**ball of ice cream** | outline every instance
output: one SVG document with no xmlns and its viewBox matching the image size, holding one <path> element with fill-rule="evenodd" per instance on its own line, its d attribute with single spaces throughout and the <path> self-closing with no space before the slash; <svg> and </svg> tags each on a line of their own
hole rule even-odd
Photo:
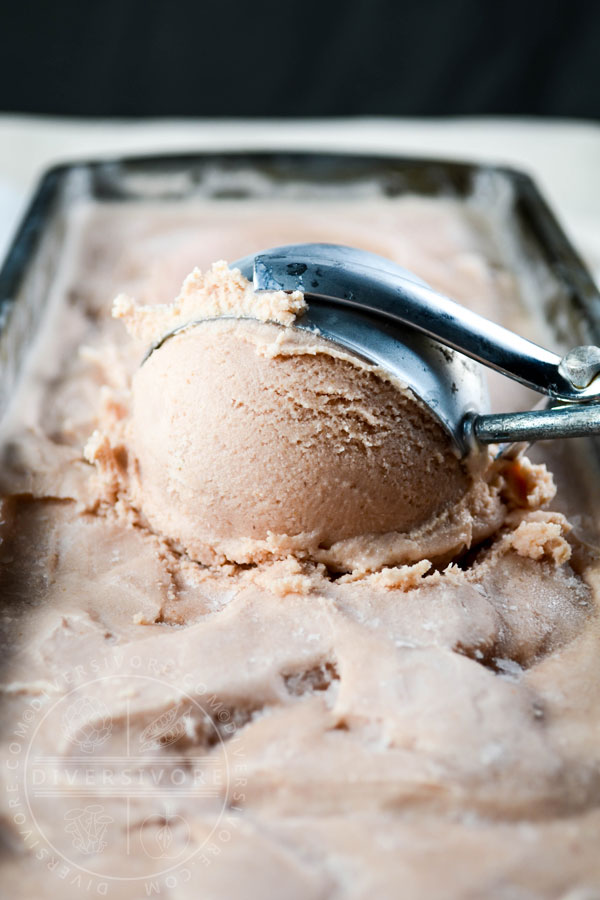
<svg viewBox="0 0 600 900">
<path fill-rule="evenodd" d="M 133 307 L 122 299 L 117 305 L 118 314 L 130 319 L 130 331 L 148 340 L 178 323 L 203 318 L 191 310 L 203 309 L 205 319 L 171 336 L 136 370 L 132 382 L 132 408 L 127 440 L 130 463 L 130 497 L 151 527 L 200 563 L 250 563 L 291 554 L 320 561 L 339 571 L 367 569 L 424 559 L 449 559 L 474 539 L 498 527 L 503 514 L 496 490 L 459 460 L 447 434 L 427 408 L 407 388 L 316 335 L 292 326 L 303 299 L 280 295 L 253 297 L 250 284 L 225 268 L 214 268 L 208 276 L 195 275 L 172 307 Z M 218 313 L 251 310 L 260 319 L 280 318 L 279 324 L 240 318 L 206 318 L 206 309 L 214 310 Z"/>
<path fill-rule="evenodd" d="M 192 557 L 205 563 L 224 558 L 244 563 L 268 554 L 285 552 L 287 544 L 313 554 L 362 535 L 412 531 L 464 497 L 470 481 L 441 427 L 413 396 L 356 361 L 331 354 L 331 345 L 297 330 L 287 337 L 285 349 L 276 345 L 282 329 L 276 325 L 226 320 L 203 323 L 171 338 L 146 361 L 133 378 L 132 446 L 139 466 L 140 504 L 153 528 L 177 541 Z"/>
</svg>

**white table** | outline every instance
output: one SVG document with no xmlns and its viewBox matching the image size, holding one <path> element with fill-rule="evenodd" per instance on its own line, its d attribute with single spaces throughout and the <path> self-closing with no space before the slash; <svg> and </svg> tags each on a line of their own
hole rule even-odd
<svg viewBox="0 0 600 900">
<path fill-rule="evenodd" d="M 397 119 L 348 119 L 314 121 L 302 120 L 277 122 L 228 120 L 148 121 L 125 122 L 76 120 L 0 115 L 0 259 L 37 179 L 47 167 L 61 161 L 112 155 L 223 149 L 284 149 L 335 150 L 417 155 L 508 164 L 530 172 L 554 208 L 570 236 L 588 262 L 600 283 L 600 126 L 588 123 L 544 120 L 476 119 L 413 120 Z"/>
</svg>

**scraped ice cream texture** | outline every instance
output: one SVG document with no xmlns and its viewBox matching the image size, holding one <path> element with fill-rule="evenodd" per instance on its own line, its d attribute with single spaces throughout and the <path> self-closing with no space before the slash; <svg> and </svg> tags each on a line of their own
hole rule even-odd
<svg viewBox="0 0 600 900">
<path fill-rule="evenodd" d="M 2 879 L 13 898 L 50 896 L 57 888 L 40 846 L 60 855 L 73 877 L 61 876 L 61 896 L 80 897 L 79 871 L 125 898 L 140 896 L 127 878 L 151 879 L 185 897 L 396 898 L 399 884 L 408 898 L 553 897 L 600 889 L 597 843 L 600 821 L 598 722 L 598 484 L 588 444 L 551 445 L 515 462 L 496 463 L 488 451 L 460 460 L 441 426 L 407 387 L 314 334 L 295 327 L 306 307 L 302 294 L 260 294 L 219 259 L 290 241 L 319 240 L 355 245 L 385 255 L 489 316 L 534 333 L 513 271 L 480 212 L 451 200 L 381 199 L 340 207 L 234 206 L 85 209 L 71 216 L 62 264 L 38 339 L 2 429 L 3 464 L 0 560 L 3 589 L 3 758 L 22 767 L 3 766 Z M 532 405 L 524 389 L 504 382 L 504 409 Z M 38 759 L 54 793 L 35 792 L 31 762 Z M 146 772 L 146 791 L 132 796 L 124 775 Z M 180 874 L 176 889 L 165 879 L 164 848 Z M 109 767 L 113 781 L 108 794 L 89 784 Z M 36 819 L 19 818 L 26 783 Z M 159 778 L 179 766 L 166 803 Z M 15 740 L 30 745 L 29 754 L 14 755 Z M 209 861 L 184 873 L 188 857 Z M 175 332 L 145 359 L 148 348 Z"/>
</svg>

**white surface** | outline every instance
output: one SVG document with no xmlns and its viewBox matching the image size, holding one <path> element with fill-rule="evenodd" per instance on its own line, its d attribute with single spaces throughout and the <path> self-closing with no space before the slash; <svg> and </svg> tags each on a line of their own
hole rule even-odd
<svg viewBox="0 0 600 900">
<path fill-rule="evenodd" d="M 0 259 L 4 252 L 33 187 L 45 168 L 61 161 L 117 155 L 214 149 L 310 149 L 418 155 L 506 164 L 526 170 L 533 176 L 600 281 L 600 126 L 587 123 L 540 120 L 480 119 L 418 120 L 377 119 L 273 122 L 259 121 L 152 121 L 126 122 L 70 120 L 0 115 Z"/>
</svg>

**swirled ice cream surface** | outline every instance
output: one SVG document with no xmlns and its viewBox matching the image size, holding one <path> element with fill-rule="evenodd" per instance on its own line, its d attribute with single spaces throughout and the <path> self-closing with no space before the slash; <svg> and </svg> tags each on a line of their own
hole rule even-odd
<svg viewBox="0 0 600 900">
<path fill-rule="evenodd" d="M 457 202 L 409 198 L 323 207 L 215 204 L 148 208 L 94 207 L 77 212 L 69 223 L 61 268 L 2 430 L 0 553 L 3 605 L 2 878 L 11 897 L 147 896 L 233 898 L 518 898 L 593 897 L 600 891 L 598 693 L 599 674 L 597 474 L 587 444 L 547 445 L 514 463 L 498 463 L 488 451 L 459 460 L 442 428 L 408 387 L 293 325 L 308 302 L 300 295 L 258 295 L 223 262 L 272 245 L 314 240 L 355 245 L 387 256 L 465 304 L 535 337 L 537 325 L 524 312 L 518 277 L 476 214 Z M 533 395 L 497 377 L 490 382 L 495 408 L 527 408 Z M 142 362 L 150 345 L 175 328 L 177 332 Z"/>
</svg>

